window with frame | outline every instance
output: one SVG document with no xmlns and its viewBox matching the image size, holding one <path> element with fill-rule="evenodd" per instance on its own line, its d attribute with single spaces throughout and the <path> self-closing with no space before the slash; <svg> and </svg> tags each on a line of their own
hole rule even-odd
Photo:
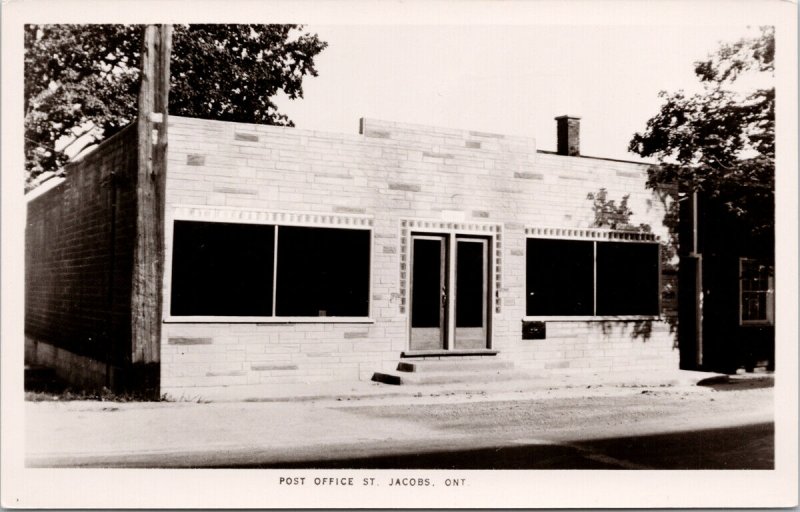
<svg viewBox="0 0 800 512">
<path fill-rule="evenodd" d="M 538 238 L 528 238 L 526 248 L 526 316 L 588 317 L 599 316 L 658 316 L 660 307 L 660 244 L 651 242 L 578 240 Z"/>
<path fill-rule="evenodd" d="M 774 325 L 774 274 L 772 266 L 757 259 L 749 258 L 739 258 L 740 300 L 740 325 Z"/>
<path fill-rule="evenodd" d="M 370 261 L 370 230 L 190 221 L 176 220 L 174 224 L 170 305 L 170 316 L 237 317 L 367 317 L 369 313 Z"/>
</svg>

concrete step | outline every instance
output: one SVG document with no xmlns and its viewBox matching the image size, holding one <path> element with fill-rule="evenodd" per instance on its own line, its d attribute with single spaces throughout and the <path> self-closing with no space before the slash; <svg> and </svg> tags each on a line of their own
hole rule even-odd
<svg viewBox="0 0 800 512">
<path fill-rule="evenodd" d="M 447 360 L 403 360 L 398 363 L 397 372 L 420 373 L 466 372 L 474 371 L 477 372 L 489 372 L 514 369 L 514 362 L 493 358 L 484 360 L 461 360 L 457 359 Z"/>
<path fill-rule="evenodd" d="M 393 385 L 432 385 L 436 384 L 493 382 L 530 379 L 532 375 L 525 371 L 504 369 L 491 371 L 473 371 L 417 372 L 392 371 L 386 372 L 375 372 L 372 377 L 372 381 Z"/>
</svg>

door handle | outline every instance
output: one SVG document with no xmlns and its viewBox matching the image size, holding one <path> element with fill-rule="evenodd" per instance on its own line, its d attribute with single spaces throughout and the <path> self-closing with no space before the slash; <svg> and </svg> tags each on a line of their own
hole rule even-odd
<svg viewBox="0 0 800 512">
<path fill-rule="evenodd" d="M 444 288 L 442 288 L 441 295 L 441 307 L 443 308 L 446 306 L 447 296 L 446 292 Z"/>
</svg>

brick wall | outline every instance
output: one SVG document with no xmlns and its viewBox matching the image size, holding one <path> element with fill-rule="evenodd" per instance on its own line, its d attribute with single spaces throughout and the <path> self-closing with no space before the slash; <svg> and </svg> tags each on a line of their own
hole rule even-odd
<svg viewBox="0 0 800 512">
<path fill-rule="evenodd" d="M 28 358 L 47 364 L 56 364 L 62 376 L 85 385 L 87 381 L 103 384 L 104 377 L 92 361 L 123 367 L 130 360 L 130 300 L 132 257 L 135 223 L 136 128 L 132 126 L 115 135 L 79 161 L 68 165 L 64 182 L 28 202 L 26 236 L 26 261 L 25 326 Z M 77 360 L 88 362 L 78 366 L 89 368 L 84 376 L 75 370 Z"/>
<path fill-rule="evenodd" d="M 521 321 L 525 314 L 525 228 L 544 226 L 590 228 L 595 216 L 586 194 L 607 188 L 609 200 L 630 194 L 631 224 L 647 223 L 666 240 L 661 201 L 644 187 L 647 166 L 625 162 L 537 153 L 534 139 L 369 120 L 362 121 L 360 136 L 172 117 L 170 122 L 165 235 L 169 259 L 173 219 L 183 215 L 249 221 L 285 213 L 285 218 L 344 223 L 366 218 L 373 232 L 371 314 L 370 323 L 183 323 L 167 319 L 162 341 L 162 390 L 174 394 L 193 394 L 196 387 L 247 386 L 283 382 L 369 378 L 375 370 L 392 369 L 408 342 L 405 277 L 402 272 L 403 238 L 410 228 L 403 221 L 447 229 L 460 227 L 491 235 L 497 243 L 499 276 L 491 276 L 498 296 L 491 309 L 493 328 L 491 345 L 520 366 L 551 371 L 589 371 L 644 368 L 678 368 L 669 325 L 660 321 L 548 322 L 546 340 L 521 340 Z M 164 289 L 168 304 L 170 259 Z"/>
</svg>

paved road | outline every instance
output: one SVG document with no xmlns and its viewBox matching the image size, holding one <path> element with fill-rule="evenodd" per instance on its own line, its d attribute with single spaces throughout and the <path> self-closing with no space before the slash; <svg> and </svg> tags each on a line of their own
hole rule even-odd
<svg viewBox="0 0 800 512">
<path fill-rule="evenodd" d="M 252 462 L 241 462 L 220 466 L 225 467 L 260 468 L 374 469 L 684 469 L 774 469 L 774 430 L 772 422 L 752 425 L 640 436 L 620 437 L 574 442 L 564 442 L 522 439 L 508 443 L 499 443 L 494 447 L 475 449 L 445 449 L 411 454 L 388 455 L 280 462 L 260 461 L 255 453 Z"/>
<path fill-rule="evenodd" d="M 543 390 L 535 393 L 467 394 L 430 393 L 413 397 L 291 403 L 178 403 L 30 402 L 26 405 L 27 465 L 43 467 L 230 467 L 359 468 L 565 469 L 569 468 L 666 469 L 770 469 L 774 462 L 771 387 L 719 388 L 702 387 L 650 388 L 603 387 Z"/>
</svg>

